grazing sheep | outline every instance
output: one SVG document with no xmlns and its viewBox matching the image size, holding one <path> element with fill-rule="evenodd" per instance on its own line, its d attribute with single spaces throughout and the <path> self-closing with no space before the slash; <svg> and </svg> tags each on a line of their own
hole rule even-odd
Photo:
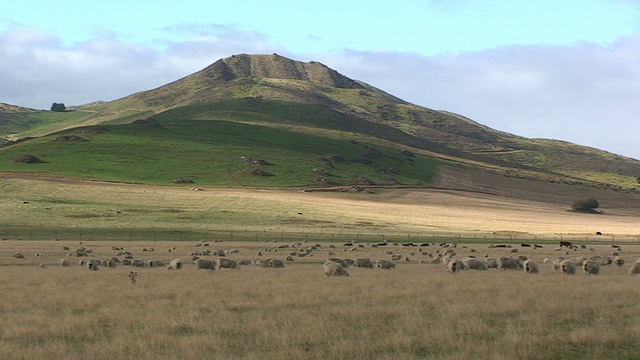
<svg viewBox="0 0 640 360">
<path fill-rule="evenodd" d="M 491 257 L 485 257 L 484 261 L 487 266 L 487 268 L 490 268 L 497 269 L 497 258 Z"/>
<path fill-rule="evenodd" d="M 607 256 L 603 256 L 599 261 L 600 265 L 605 266 L 610 265 L 612 264 L 612 260 L 611 257 Z"/>
<path fill-rule="evenodd" d="M 349 274 L 347 270 L 339 263 L 332 261 L 327 260 L 323 265 L 323 269 L 324 273 L 327 277 L 332 276 L 349 276 Z"/>
<path fill-rule="evenodd" d="M 552 261 L 552 267 L 553 265 L 554 269 L 559 270 L 561 266 L 560 267 L 561 262 L 565 260 L 563 257 L 558 257 Z"/>
<path fill-rule="evenodd" d="M 25 259 L 25 256 L 21 253 L 17 252 L 19 253 L 15 253 L 11 255 L 12 258 L 21 259 Z"/>
<path fill-rule="evenodd" d="M 48 267 L 46 264 L 42 263 L 40 265 L 39 263 L 39 268 L 44 269 Z"/>
<path fill-rule="evenodd" d="M 95 271 L 99 270 L 100 263 L 98 260 L 92 259 L 93 260 L 88 260 L 86 264 L 89 270 Z"/>
<path fill-rule="evenodd" d="M 251 260 L 247 259 L 243 259 L 238 262 L 238 264 L 241 266 L 252 265 L 254 262 Z"/>
<path fill-rule="evenodd" d="M 576 270 L 576 266 L 575 262 L 569 259 L 565 259 L 567 260 L 562 260 L 559 265 L 563 273 L 570 275 L 574 275 Z"/>
<path fill-rule="evenodd" d="M 327 261 L 331 261 L 336 262 L 341 265 L 343 266 L 341 267 L 348 268 L 349 266 L 349 264 L 345 261 L 339 258 L 338 258 L 330 257 L 332 258 L 328 258 Z"/>
<path fill-rule="evenodd" d="M 150 268 L 155 268 L 160 267 L 164 268 L 165 267 L 165 263 L 163 261 L 159 260 L 148 260 L 147 262 L 147 266 Z"/>
<path fill-rule="evenodd" d="M 598 274 L 600 269 L 600 265 L 597 261 L 587 260 L 583 262 L 582 268 L 585 275 L 596 275 Z"/>
<path fill-rule="evenodd" d="M 106 267 L 111 268 L 116 268 L 116 262 L 112 260 L 106 260 Z"/>
<path fill-rule="evenodd" d="M 503 270 L 510 269 L 517 270 L 521 269 L 521 265 L 519 261 L 516 259 L 509 257 L 498 257 L 496 261 L 498 270 Z"/>
<path fill-rule="evenodd" d="M 216 263 L 214 260 L 208 259 L 200 258 L 195 261 L 195 265 L 196 269 L 209 270 L 210 270 L 214 271 L 216 267 Z"/>
<path fill-rule="evenodd" d="M 124 266 L 131 266 L 132 262 L 132 260 L 130 259 L 123 259 L 121 263 Z"/>
<path fill-rule="evenodd" d="M 355 260 L 349 258 L 345 258 L 344 261 L 349 266 L 353 266 L 355 262 Z"/>
<path fill-rule="evenodd" d="M 527 259 L 523 264 L 523 268 L 525 273 L 531 273 L 531 274 L 540 272 L 539 271 L 538 269 L 538 265 L 534 260 L 530 259 Z"/>
<path fill-rule="evenodd" d="M 140 259 L 133 259 L 131 262 L 131 266 L 133 267 L 137 267 L 144 268 L 146 265 L 144 261 Z"/>
<path fill-rule="evenodd" d="M 575 258 L 571 259 L 576 263 L 576 266 L 582 266 L 585 261 L 590 260 L 586 257 L 578 257 L 580 258 Z"/>
<path fill-rule="evenodd" d="M 268 268 L 284 268 L 285 266 L 284 262 L 278 259 L 269 259 L 268 262 Z"/>
<path fill-rule="evenodd" d="M 369 258 L 360 258 L 355 260 L 354 267 L 358 267 L 372 269 L 375 267 Z"/>
<path fill-rule="evenodd" d="M 485 262 L 481 259 L 468 257 L 468 258 L 463 259 L 463 264 L 465 269 L 470 270 L 487 270 L 488 268 Z"/>
<path fill-rule="evenodd" d="M 621 256 L 616 256 L 613 261 L 614 264 L 620 267 L 624 265 L 625 261 Z"/>
<path fill-rule="evenodd" d="M 67 267 L 71 265 L 69 261 L 65 259 L 61 259 L 60 261 L 59 259 L 59 264 L 64 267 Z"/>
<path fill-rule="evenodd" d="M 226 258 L 218 258 L 216 261 L 218 269 L 224 269 L 222 268 L 233 269 L 240 269 L 240 267 L 236 261 L 232 259 Z"/>
<path fill-rule="evenodd" d="M 167 268 L 169 270 L 179 270 L 183 268 L 183 263 L 181 259 L 175 259 L 171 260 Z"/>
<path fill-rule="evenodd" d="M 446 267 L 446 271 L 448 272 L 455 273 L 464 269 L 464 264 L 462 261 L 455 259 L 451 259 L 453 260 L 449 261 Z"/>
<path fill-rule="evenodd" d="M 402 259 L 402 255 L 398 254 L 392 254 L 391 259 L 393 261 L 397 261 Z"/>
<path fill-rule="evenodd" d="M 640 273 L 640 260 L 636 260 L 632 265 L 629 271 L 629 274 L 635 275 Z"/>
<path fill-rule="evenodd" d="M 395 269 L 396 265 L 392 262 L 387 260 L 378 260 L 376 263 L 376 267 L 380 269 L 384 269 L 388 270 L 391 269 Z"/>
<path fill-rule="evenodd" d="M 295 259 L 291 256 L 287 256 L 285 259 L 286 261 L 293 262 L 294 260 Z"/>
</svg>

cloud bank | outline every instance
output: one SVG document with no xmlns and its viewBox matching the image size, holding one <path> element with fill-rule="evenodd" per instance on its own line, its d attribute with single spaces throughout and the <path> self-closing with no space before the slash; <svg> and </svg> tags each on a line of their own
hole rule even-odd
<svg viewBox="0 0 640 360">
<path fill-rule="evenodd" d="M 640 33 L 604 46 L 586 42 L 563 46 L 511 46 L 476 52 L 427 56 L 412 53 L 366 52 L 343 49 L 321 54 L 294 54 L 262 33 L 240 31 L 232 26 L 188 24 L 165 29 L 168 36 L 151 44 L 129 43 L 117 34 L 108 33 L 84 42 L 65 46 L 59 38 L 28 28 L 12 27 L 0 32 L 0 57 L 5 68 L 0 74 L 0 102 L 36 108 L 47 108 L 54 102 L 63 102 L 68 106 L 100 100 L 107 101 L 157 87 L 197 71 L 222 58 L 239 53 L 276 53 L 303 61 L 320 61 L 351 78 L 361 80 L 418 105 L 460 113 L 490 127 L 522 136 L 561 139 L 640 159 L 640 147 L 636 146 L 635 134 L 640 133 L 640 104 L 637 100 L 640 88 Z"/>
</svg>

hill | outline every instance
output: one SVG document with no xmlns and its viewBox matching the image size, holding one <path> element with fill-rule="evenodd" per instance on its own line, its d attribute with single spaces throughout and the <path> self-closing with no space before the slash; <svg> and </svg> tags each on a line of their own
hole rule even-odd
<svg viewBox="0 0 640 360">
<path fill-rule="evenodd" d="M 432 164 L 427 172 L 432 172 L 436 163 L 444 161 L 488 169 L 505 175 L 568 182 L 590 182 L 607 183 L 622 187 L 633 187 L 640 172 L 640 161 L 560 141 L 524 138 L 489 128 L 455 113 L 430 109 L 408 103 L 372 86 L 349 78 L 317 62 L 302 63 L 277 55 L 251 55 L 241 54 L 217 61 L 199 72 L 152 90 L 140 92 L 112 102 L 101 102 L 75 107 L 73 112 L 57 113 L 42 111 L 0 111 L 0 135 L 13 138 L 38 137 L 0 150 L 0 171 L 31 171 L 145 182 L 164 182 L 169 177 L 193 176 L 217 184 L 235 183 L 229 179 L 245 169 L 235 163 L 240 156 L 262 159 L 271 158 L 284 168 L 275 176 L 248 183 L 287 185 L 314 184 L 317 176 L 302 175 L 296 168 L 318 169 L 318 158 L 334 155 L 347 160 L 345 167 L 359 169 L 349 175 L 330 169 L 337 174 L 321 183 L 351 184 L 370 181 L 387 184 L 404 183 L 429 184 L 431 180 L 413 166 L 397 170 L 407 164 L 408 158 Z M 18 153 L 32 153 L 46 161 L 36 167 L 10 162 Z M 79 132 L 89 141 L 63 145 L 54 139 Z M 208 163 L 208 173 L 202 169 L 202 162 L 194 162 L 194 158 L 216 159 L 216 167 Z M 167 170 L 169 158 L 176 164 L 176 172 L 154 170 L 154 166 Z M 381 157 L 362 155 L 368 152 L 386 154 Z M 90 172 L 84 170 L 91 163 L 97 164 Z M 283 173 L 299 175 L 295 178 L 282 176 Z M 137 168 L 141 174 L 125 176 L 126 172 L 134 174 Z M 83 160 L 73 155 L 81 151 Z M 300 151 L 302 143 L 309 149 Z"/>
</svg>

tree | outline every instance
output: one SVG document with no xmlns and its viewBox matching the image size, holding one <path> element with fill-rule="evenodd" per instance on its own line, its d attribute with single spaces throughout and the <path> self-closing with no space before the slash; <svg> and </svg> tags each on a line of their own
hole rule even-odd
<svg viewBox="0 0 640 360">
<path fill-rule="evenodd" d="M 599 202 L 594 198 L 587 198 L 583 199 L 574 201 L 572 208 L 573 210 L 583 212 L 597 212 L 596 210 L 599 206 Z"/>
<path fill-rule="evenodd" d="M 50 110 L 56 112 L 64 112 L 66 109 L 66 105 L 65 107 L 64 103 L 53 103 Z"/>
</svg>

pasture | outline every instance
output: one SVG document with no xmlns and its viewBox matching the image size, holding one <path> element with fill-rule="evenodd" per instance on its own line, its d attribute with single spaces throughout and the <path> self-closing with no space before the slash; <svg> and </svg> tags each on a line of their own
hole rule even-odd
<svg viewBox="0 0 640 360">
<path fill-rule="evenodd" d="M 545 202 L 475 192 L 431 189 L 389 189 L 360 193 L 302 192 L 298 189 L 206 188 L 195 192 L 191 187 L 135 185 L 6 175 L 0 181 L 2 221 L 0 228 L 0 319 L 0 354 L 2 359 L 107 359 L 122 358 L 151 359 L 214 358 L 237 359 L 466 359 L 479 357 L 497 359 L 592 359 L 598 358 L 635 359 L 639 353 L 640 277 L 627 274 L 632 262 L 640 257 L 637 222 L 638 208 L 632 197 L 620 202 L 614 194 L 601 198 L 605 215 L 581 214 L 568 211 L 565 201 Z M 446 250 L 454 250 L 458 259 L 468 256 L 526 256 L 539 263 L 539 274 L 500 270 L 445 272 L 445 266 L 428 263 Z M 599 275 L 564 275 L 542 260 L 555 257 L 611 256 L 615 250 L 627 260 L 623 266 L 602 266 Z M 196 270 L 190 252 L 230 250 L 229 259 L 256 261 L 275 258 L 285 261 L 285 268 L 273 269 L 247 264 L 239 270 Z M 92 271 L 78 264 L 80 260 L 122 258 L 121 247 L 137 259 L 169 261 L 176 258 L 184 260 L 184 269 L 115 267 Z M 394 270 L 348 268 L 350 277 L 325 277 L 321 266 L 328 257 L 390 260 L 393 254 L 399 256 Z M 556 251 L 559 238 L 586 246 Z M 90 249 L 85 258 L 74 255 L 79 247 Z M 315 244 L 317 248 L 304 257 L 297 254 Z M 61 258 L 71 262 L 71 267 L 59 266 Z M 521 241 L 543 247 L 520 247 Z M 456 248 L 438 245 L 458 241 Z M 416 241 L 430 246 L 404 246 Z M 133 283 L 130 278 L 131 270 L 138 274 Z M 20 251 L 25 259 L 12 257 Z M 495 243 L 513 247 L 496 248 Z"/>
<path fill-rule="evenodd" d="M 439 246 L 405 246 L 398 242 L 376 247 L 369 244 L 252 242 L 197 242 L 159 241 L 129 242 L 21 241 L 0 241 L 0 280 L 4 285 L 0 297 L 0 353 L 3 359 L 63 358 L 67 359 L 106 358 L 167 359 L 189 358 L 262 359 L 268 358 L 289 359 L 464 359 L 473 358 L 512 359 L 590 359 L 603 358 L 632 359 L 638 357 L 640 278 L 627 273 L 631 263 L 640 257 L 640 245 L 626 244 L 618 250 L 607 244 L 556 252 L 556 246 L 496 248 L 483 244 L 458 244 L 455 248 Z M 457 259 L 470 255 L 478 256 L 523 255 L 535 260 L 540 265 L 540 274 L 529 274 L 514 270 L 463 271 L 451 275 L 443 265 L 419 263 L 447 250 L 455 250 Z M 285 261 L 285 269 L 272 269 L 247 264 L 239 270 L 196 270 L 190 258 L 190 252 L 232 250 L 228 258 L 258 260 L 275 257 Z M 609 255 L 616 250 L 627 260 L 624 266 L 603 266 L 599 275 L 564 275 L 542 260 L 546 258 Z M 180 257 L 186 263 L 182 270 L 121 266 L 91 271 L 77 263 L 81 260 L 123 257 L 112 246 L 122 247 L 136 258 L 165 261 Z M 328 257 L 388 259 L 394 254 L 403 256 L 394 270 L 348 268 L 350 277 L 325 277 L 321 265 Z M 75 257 L 76 248 L 87 247 L 89 257 Z M 296 255 L 312 245 L 317 247 L 307 256 Z M 66 268 L 58 265 L 60 259 L 68 259 L 72 265 Z M 131 271 L 138 272 L 135 283 L 128 277 Z M 15 252 L 22 252 L 24 259 L 11 258 Z"/>
</svg>

